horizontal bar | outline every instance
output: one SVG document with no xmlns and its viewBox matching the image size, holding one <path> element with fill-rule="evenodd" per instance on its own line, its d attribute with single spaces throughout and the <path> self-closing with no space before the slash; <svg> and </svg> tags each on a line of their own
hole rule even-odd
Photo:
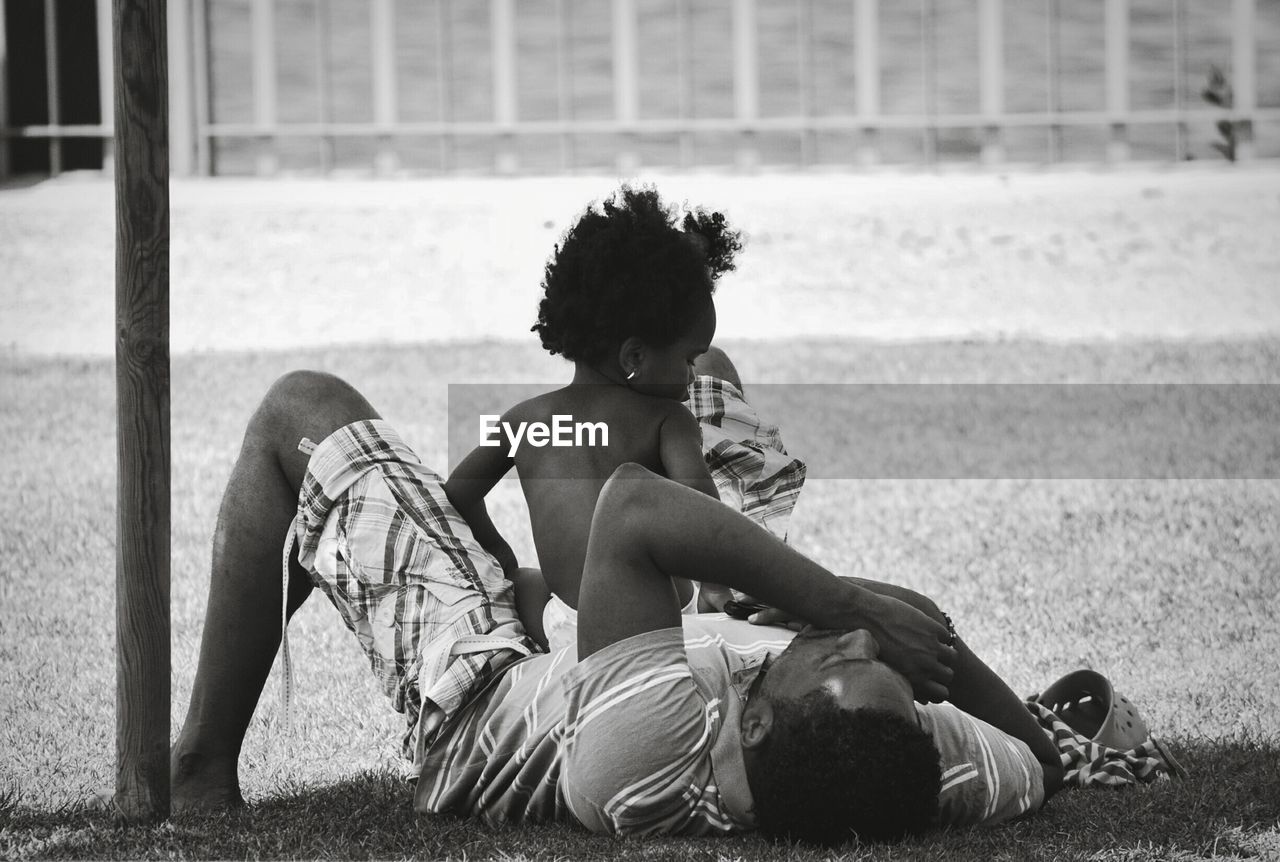
<svg viewBox="0 0 1280 862">
<path fill-rule="evenodd" d="M 95 137 L 104 138 L 113 138 L 113 129 L 110 125 L 96 124 L 90 125 L 47 125 L 8 127 L 0 130 L 0 137 L 17 138 L 91 138 Z"/>
<path fill-rule="evenodd" d="M 462 122 L 402 122 L 390 125 L 366 123 L 291 123 L 265 127 L 250 123 L 201 124 L 196 131 L 202 137 L 277 137 L 338 136 L 345 137 L 438 135 L 660 133 L 758 131 L 767 132 L 943 128 L 1107 126 L 1114 116 L 1106 111 L 1062 113 L 1030 112 L 992 116 L 983 114 L 929 115 L 880 115 L 873 119 L 850 116 L 806 116 L 758 118 L 747 124 L 734 118 L 641 119 L 625 125 L 612 120 L 522 121 L 511 127 L 484 121 Z M 1124 116 L 1127 124 L 1143 125 L 1227 121 L 1280 122 L 1280 108 L 1260 108 L 1244 115 L 1206 108 L 1136 110 Z M 101 124 L 60 125 L 40 125 L 0 128 L 0 138 L 112 138 L 112 128 Z"/>
<path fill-rule="evenodd" d="M 1104 110 L 1053 114 L 1045 112 L 1013 113 L 993 116 L 984 114 L 926 115 L 880 115 L 872 119 L 851 116 L 821 116 L 765 117 L 746 122 L 731 117 L 715 118 L 664 118 L 644 119 L 625 124 L 612 120 L 523 120 L 513 126 L 486 121 L 430 122 L 403 122 L 392 125 L 345 123 L 293 123 L 264 127 L 249 123 L 206 124 L 198 132 L 207 137 L 403 136 L 424 135 L 569 134 L 716 132 L 766 132 L 944 128 L 1106 126 L 1114 121 L 1114 115 Z M 1124 117 L 1127 124 L 1168 124 L 1183 122 L 1251 119 L 1256 122 L 1280 121 L 1280 108 L 1257 109 L 1245 117 L 1210 108 L 1200 109 L 1157 109 L 1131 112 Z"/>
</svg>

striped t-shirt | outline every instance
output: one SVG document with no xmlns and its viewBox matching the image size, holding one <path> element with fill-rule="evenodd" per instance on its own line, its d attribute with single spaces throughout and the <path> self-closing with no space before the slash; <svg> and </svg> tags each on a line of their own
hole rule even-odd
<svg viewBox="0 0 1280 862">
<path fill-rule="evenodd" d="M 427 753 L 414 800 L 417 810 L 475 815 L 493 823 L 575 820 L 595 833 L 702 835 L 749 831 L 755 824 L 739 736 L 740 715 L 750 686 L 766 656 L 779 654 L 794 636 L 787 630 L 754 626 L 719 615 L 685 617 L 683 626 L 639 635 L 607 647 L 577 664 L 573 648 L 522 660 L 511 667 L 443 730 Z M 1000 822 L 1039 807 L 1043 800 L 1043 771 L 1025 744 L 947 704 L 917 706 L 923 728 L 932 735 L 941 755 L 943 780 L 938 821 L 945 826 Z"/>
</svg>

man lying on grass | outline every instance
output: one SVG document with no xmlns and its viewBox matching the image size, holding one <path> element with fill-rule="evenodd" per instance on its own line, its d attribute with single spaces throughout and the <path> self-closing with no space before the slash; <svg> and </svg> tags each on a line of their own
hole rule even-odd
<svg viewBox="0 0 1280 862">
<path fill-rule="evenodd" d="M 173 809 L 185 812 L 240 804 L 238 753 L 281 638 L 281 538 L 287 536 L 287 611 L 292 614 L 316 585 L 327 594 L 358 638 L 393 706 L 408 718 L 403 750 L 419 772 L 414 804 L 420 811 L 470 814 L 491 822 L 568 821 L 598 832 L 699 835 L 751 830 L 832 844 L 851 839 L 890 839 L 934 825 L 997 822 L 1037 809 L 1062 785 L 1060 753 L 1017 697 L 958 639 L 945 616 L 924 596 L 883 584 L 837 578 L 734 510 L 633 465 L 623 465 L 605 485 L 592 522 L 581 592 L 577 648 L 541 654 L 516 617 L 512 584 L 449 504 L 440 483 L 355 389 L 328 375 L 298 371 L 275 383 L 250 421 L 221 506 L 215 538 L 209 605 L 189 713 L 172 752 Z M 672 578 L 709 580 L 739 589 L 813 625 L 799 634 L 709 615 L 682 620 Z"/>
</svg>

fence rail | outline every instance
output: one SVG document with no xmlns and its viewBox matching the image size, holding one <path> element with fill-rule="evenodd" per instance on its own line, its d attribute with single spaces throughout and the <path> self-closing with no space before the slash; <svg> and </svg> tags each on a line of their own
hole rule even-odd
<svg viewBox="0 0 1280 862">
<path fill-rule="evenodd" d="M 643 139 L 665 135 L 676 139 L 679 165 L 691 166 L 696 135 L 717 134 L 734 138 L 732 163 L 746 171 L 761 164 L 760 136 L 785 133 L 798 139 L 797 163 L 813 163 L 816 135 L 850 133 L 846 162 L 865 166 L 881 160 L 885 133 L 912 132 L 921 135 L 920 160 L 937 161 L 940 133 L 966 128 L 977 135 L 976 158 L 989 165 L 1006 161 L 1008 132 L 1037 128 L 1046 131 L 1045 161 L 1063 158 L 1062 134 L 1086 127 L 1106 133 L 1101 157 L 1116 162 L 1131 158 L 1131 132 L 1146 125 L 1172 127 L 1174 160 L 1188 156 L 1188 127 L 1198 123 L 1216 127 L 1229 141 L 1234 159 L 1255 158 L 1254 134 L 1261 124 L 1280 124 L 1280 108 L 1258 105 L 1258 0 L 1230 0 L 1230 102 L 1214 109 L 1187 93 L 1187 0 L 1170 0 L 1167 8 L 1173 33 L 1173 105 L 1159 108 L 1133 106 L 1132 7 L 1130 0 L 1103 0 L 1102 98 L 1097 108 L 1066 109 L 1062 97 L 1061 0 L 1044 0 L 1047 93 L 1043 110 L 1014 110 L 1008 105 L 1009 50 L 1014 47 L 1004 0 L 971 0 L 976 29 L 976 110 L 958 112 L 938 108 L 939 75 L 957 73 L 941 63 L 935 0 L 919 0 L 922 110 L 885 110 L 882 19 L 889 7 L 876 0 L 847 0 L 847 14 L 852 21 L 853 110 L 838 112 L 818 103 L 814 83 L 819 68 L 814 35 L 814 0 L 728 0 L 729 29 L 722 34 L 731 70 L 729 109 L 723 116 L 698 116 L 691 22 L 695 0 L 675 0 L 675 98 L 669 117 L 642 114 L 643 69 L 638 0 L 610 0 L 608 41 L 611 109 L 609 117 L 575 117 L 570 0 L 554 0 L 554 118 L 521 117 L 520 27 L 516 0 L 488 0 L 488 117 L 462 117 L 446 78 L 457 56 L 449 0 L 436 0 L 432 46 L 439 73 L 435 120 L 407 119 L 400 114 L 402 79 L 397 63 L 398 6 L 395 0 L 367 0 L 370 118 L 359 122 L 334 120 L 332 0 L 314 0 L 316 120 L 287 122 L 281 119 L 279 0 L 248 0 L 249 117 L 239 122 L 216 118 L 212 107 L 210 0 L 170 0 L 172 167 L 179 175 L 216 173 L 219 147 L 251 145 L 253 172 L 268 176 L 281 171 L 279 148 L 286 142 L 309 138 L 318 144 L 320 171 L 332 170 L 337 140 L 373 140 L 369 170 L 382 175 L 402 170 L 401 145 L 405 138 L 437 139 L 442 169 L 449 169 L 461 138 L 482 138 L 492 143 L 491 171 L 510 174 L 522 169 L 517 139 L 559 139 L 559 170 L 575 168 L 575 142 L 586 136 L 609 136 L 615 169 L 628 174 L 640 166 Z M 47 139 L 51 172 L 60 171 L 60 142 L 71 137 L 112 138 L 111 124 L 59 124 L 54 4 L 71 0 L 45 0 L 49 123 L 8 127 L 4 87 L 0 85 L 0 177 L 7 169 L 7 141 L 18 138 Z M 797 33 L 794 98 L 787 112 L 762 110 L 761 10 L 784 4 L 792 5 Z M 99 31 L 109 34 L 109 0 L 96 0 Z M 110 75 L 99 82 L 103 116 L 110 118 Z M 0 5 L 0 79 L 5 78 L 3 9 Z M 98 58 L 101 68 L 111 70 L 109 37 Z"/>
</svg>

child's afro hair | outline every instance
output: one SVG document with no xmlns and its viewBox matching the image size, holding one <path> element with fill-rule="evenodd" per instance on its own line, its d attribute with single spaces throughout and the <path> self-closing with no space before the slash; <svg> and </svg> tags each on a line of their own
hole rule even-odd
<svg viewBox="0 0 1280 862">
<path fill-rule="evenodd" d="M 622 187 L 597 207 L 589 207 L 566 233 L 546 265 L 542 286 L 544 293 L 532 331 L 538 333 L 545 349 L 568 359 L 596 365 L 630 336 L 660 346 L 669 345 L 690 329 L 710 298 L 719 275 L 734 269 L 735 254 L 742 249 L 740 233 L 729 228 L 722 213 L 693 209 L 683 215 L 665 204 L 653 187 Z"/>
</svg>

